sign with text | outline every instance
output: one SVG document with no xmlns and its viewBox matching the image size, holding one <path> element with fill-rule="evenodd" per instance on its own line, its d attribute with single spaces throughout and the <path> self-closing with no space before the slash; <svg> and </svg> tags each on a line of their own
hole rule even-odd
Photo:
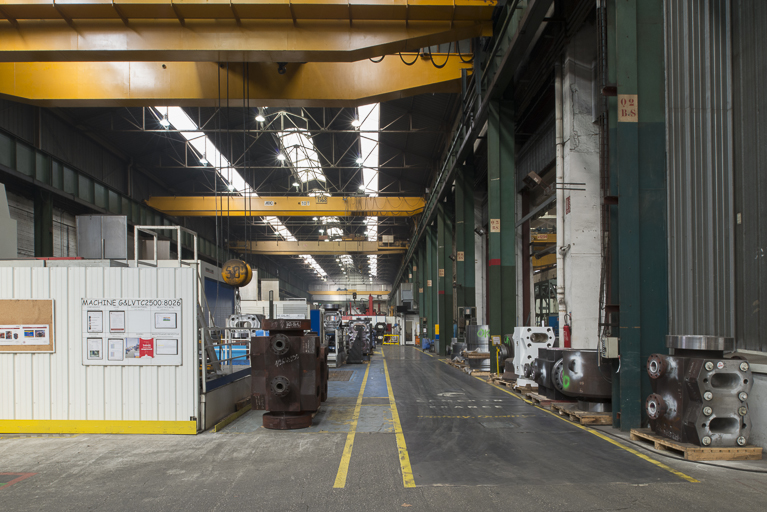
<svg viewBox="0 0 767 512">
<path fill-rule="evenodd" d="M 464 261 L 465 257 L 465 252 L 463 251 L 457 251 L 457 261 Z"/>
<path fill-rule="evenodd" d="M 121 366 L 178 366 L 182 364 L 181 351 L 181 315 L 182 303 L 181 299 L 81 298 L 82 317 L 83 365 Z"/>
<path fill-rule="evenodd" d="M 432 287 L 432 280 L 427 280 L 427 287 Z"/>
<path fill-rule="evenodd" d="M 618 122 L 638 122 L 638 95 L 634 94 L 618 94 Z"/>
<path fill-rule="evenodd" d="M 440 277 L 444 277 L 445 275 L 445 270 L 441 268 L 438 271 L 438 276 Z"/>
<path fill-rule="evenodd" d="M 501 230 L 500 225 L 500 219 L 490 219 L 490 232 L 493 233 L 500 233 Z"/>
</svg>

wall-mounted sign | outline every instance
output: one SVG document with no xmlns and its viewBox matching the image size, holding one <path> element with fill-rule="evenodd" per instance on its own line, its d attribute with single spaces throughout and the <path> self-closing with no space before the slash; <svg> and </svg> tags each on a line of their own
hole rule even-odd
<svg viewBox="0 0 767 512">
<path fill-rule="evenodd" d="M 413 269 L 414 272 L 417 271 L 417 266 L 415 265 L 414 264 Z"/>
<path fill-rule="evenodd" d="M 638 95 L 634 94 L 618 94 L 618 122 L 638 122 Z"/>
<path fill-rule="evenodd" d="M 499 335 L 493 335 L 491 336 L 492 344 L 495 345 L 500 345 L 501 343 L 501 336 Z"/>
<path fill-rule="evenodd" d="M 82 298 L 81 303 L 82 315 L 83 365 L 135 366 L 181 366 L 181 313 L 182 299 L 94 299 Z"/>
<path fill-rule="evenodd" d="M 423 291 L 423 287 L 422 287 L 420 288 L 419 289 L 419 293 L 421 293 L 422 295 Z"/>
<path fill-rule="evenodd" d="M 490 219 L 490 232 L 493 233 L 500 233 L 501 230 L 500 225 L 500 219 Z"/>
<path fill-rule="evenodd" d="M 432 280 L 427 280 L 427 287 L 432 287 Z"/>
<path fill-rule="evenodd" d="M 0 301 L 0 352 L 54 352 L 54 327 L 53 299 L 5 299 Z"/>
<path fill-rule="evenodd" d="M 438 276 L 440 277 L 444 277 L 445 275 L 445 270 L 443 269 L 439 269 L 438 272 Z"/>
<path fill-rule="evenodd" d="M 457 261 L 464 261 L 465 259 L 465 252 L 463 251 L 457 251 Z"/>
</svg>

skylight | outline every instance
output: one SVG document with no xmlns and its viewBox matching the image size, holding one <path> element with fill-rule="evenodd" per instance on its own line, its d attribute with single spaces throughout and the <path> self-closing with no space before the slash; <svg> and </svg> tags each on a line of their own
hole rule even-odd
<svg viewBox="0 0 767 512">
<path fill-rule="evenodd" d="M 201 162 L 205 165 L 211 165 L 226 184 L 229 191 L 245 196 L 258 197 L 255 192 L 215 145 L 186 113 L 181 107 L 160 106 L 154 108 L 159 119 L 167 119 L 168 123 L 184 137 L 197 152 Z M 287 241 L 298 241 L 276 216 L 269 216 L 263 218 L 266 223 L 270 225 L 275 232 Z M 327 274 L 311 255 L 300 255 L 320 277 L 326 278 Z M 302 165 L 309 165 L 309 154 Z M 318 166 L 317 153 L 312 150 Z M 292 155 L 288 152 L 288 157 L 292 159 Z M 325 181 L 324 174 L 320 180 Z M 302 134 L 294 134 L 305 138 Z"/>
<path fill-rule="evenodd" d="M 297 128 L 288 128 L 287 130 L 278 133 L 282 150 L 291 162 L 294 171 L 302 183 L 313 181 L 318 181 L 325 182 L 326 178 L 322 170 L 318 155 L 316 151 L 313 143 L 308 136 Z"/>
<path fill-rule="evenodd" d="M 362 183 L 360 188 L 367 195 L 371 197 L 377 197 L 379 189 L 379 143 L 380 103 L 358 107 L 358 118 L 361 122 L 360 129 L 360 154 L 362 170 Z M 378 241 L 378 217 L 365 217 L 367 241 Z M 377 276 L 377 255 L 368 255 L 369 272 L 371 277 Z"/>
</svg>

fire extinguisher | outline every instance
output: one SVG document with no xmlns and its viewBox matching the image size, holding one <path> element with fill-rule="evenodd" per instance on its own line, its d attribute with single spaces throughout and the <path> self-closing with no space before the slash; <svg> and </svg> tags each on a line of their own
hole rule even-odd
<svg viewBox="0 0 767 512">
<path fill-rule="evenodd" d="M 570 318 L 570 314 L 566 314 L 564 317 L 565 323 L 563 330 L 563 348 L 571 348 L 571 333 Z"/>
</svg>

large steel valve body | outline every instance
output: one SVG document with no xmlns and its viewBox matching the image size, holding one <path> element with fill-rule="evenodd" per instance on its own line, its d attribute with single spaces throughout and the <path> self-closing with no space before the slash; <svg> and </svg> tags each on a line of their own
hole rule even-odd
<svg viewBox="0 0 767 512">
<path fill-rule="evenodd" d="M 646 400 L 645 405 L 652 430 L 657 434 L 676 441 L 716 447 L 741 446 L 747 443 L 751 428 L 747 401 L 753 382 L 749 363 L 745 360 L 724 358 L 724 351 L 732 351 L 734 344 L 732 338 L 705 336 L 667 336 L 666 346 L 673 350 L 673 355 L 653 354 L 648 358 L 647 367 L 653 392 Z"/>
<path fill-rule="evenodd" d="M 262 321 L 262 329 L 269 331 L 269 336 L 252 337 L 250 350 L 251 368 L 251 405 L 253 409 L 270 411 L 263 415 L 263 424 L 265 428 L 284 430 L 311 427 L 313 415 L 327 398 L 328 367 L 327 362 L 327 349 L 321 345 L 317 333 L 303 334 L 311 328 L 311 320 L 296 320 L 277 319 Z"/>
</svg>

